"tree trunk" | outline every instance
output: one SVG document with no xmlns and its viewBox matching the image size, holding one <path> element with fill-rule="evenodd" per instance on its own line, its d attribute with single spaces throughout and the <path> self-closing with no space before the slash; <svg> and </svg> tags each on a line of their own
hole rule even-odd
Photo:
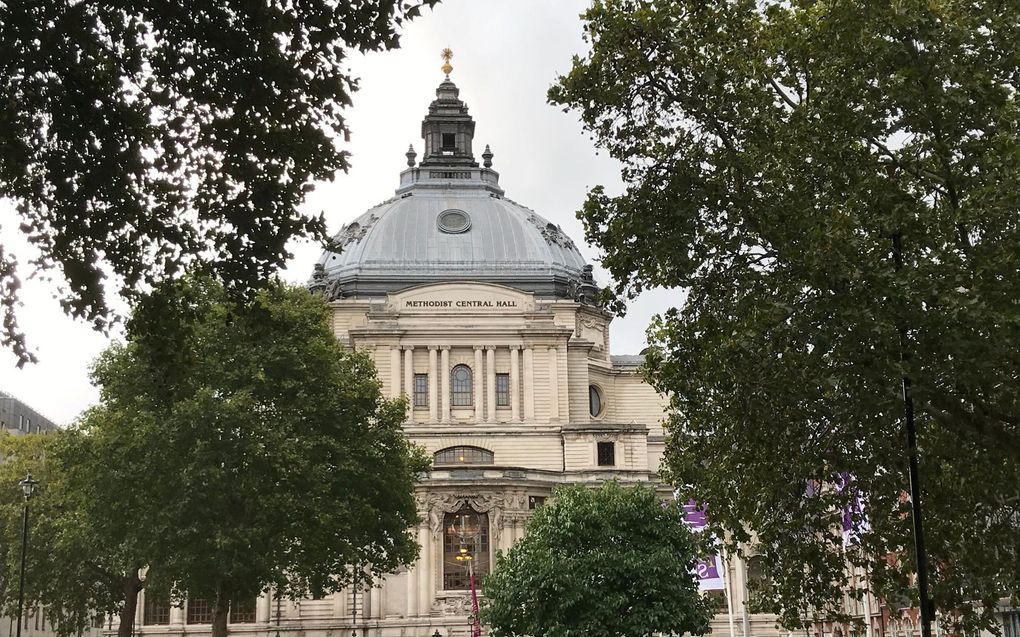
<svg viewBox="0 0 1020 637">
<path fill-rule="evenodd" d="M 138 601 L 138 594 L 142 590 L 143 586 L 137 569 L 123 578 L 123 586 L 124 602 L 120 614 L 120 620 L 118 628 L 118 637 L 131 637 L 133 634 L 134 623 Z"/>
<path fill-rule="evenodd" d="M 217 588 L 217 592 L 213 610 L 212 629 L 212 637 L 227 637 L 228 632 L 227 627 L 227 623 L 229 614 L 230 598 L 230 594 L 221 583 Z"/>
</svg>

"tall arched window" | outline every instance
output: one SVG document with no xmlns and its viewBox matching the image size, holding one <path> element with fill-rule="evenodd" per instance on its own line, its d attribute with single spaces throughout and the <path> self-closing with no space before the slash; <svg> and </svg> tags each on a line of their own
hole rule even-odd
<svg viewBox="0 0 1020 637">
<path fill-rule="evenodd" d="M 451 405 L 457 407 L 472 406 L 472 371 L 470 367 L 463 364 L 458 364 L 451 370 L 452 386 Z"/>
<path fill-rule="evenodd" d="M 487 514 L 474 511 L 469 505 L 465 504 L 459 511 L 444 515 L 443 576 L 443 590 L 470 590 L 469 573 L 473 570 L 476 588 L 480 588 L 480 582 L 490 571 L 489 550 L 489 522 Z M 471 556 L 470 562 L 463 559 L 465 552 L 462 548 Z"/>
</svg>

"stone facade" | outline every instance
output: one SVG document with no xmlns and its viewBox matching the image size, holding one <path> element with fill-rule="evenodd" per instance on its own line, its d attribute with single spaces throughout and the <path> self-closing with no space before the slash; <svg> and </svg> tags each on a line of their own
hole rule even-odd
<svg viewBox="0 0 1020 637">
<path fill-rule="evenodd" d="M 387 396 L 409 396 L 406 435 L 436 457 L 434 467 L 416 488 L 420 523 L 413 531 L 422 549 L 417 564 L 385 578 L 377 587 L 298 601 L 275 600 L 270 590 L 257 600 L 252 614 L 230 624 L 230 632 L 272 637 L 415 637 L 468 635 L 471 606 L 462 564 L 452 561 L 448 515 L 471 510 L 483 524 L 475 545 L 477 568 L 483 572 L 522 537 L 529 518 L 559 484 L 597 484 L 607 479 L 656 484 L 667 498 L 671 489 L 656 482 L 664 446 L 662 397 L 643 381 L 639 368 L 642 356 L 611 356 L 610 314 L 596 305 L 596 283 L 573 242 L 555 225 L 503 196 L 488 148 L 481 169 L 471 154 L 474 126 L 455 86 L 446 78 L 422 125 L 426 160 L 416 167 L 412 149 L 396 195 L 343 228 L 316 266 L 309 287 L 330 301 L 336 335 L 346 346 L 371 354 Z M 720 612 L 713 630 L 743 637 L 777 634 L 772 616 L 750 616 L 742 610 L 748 569 L 739 561 L 727 562 L 732 613 Z M 139 604 L 138 630 L 147 636 L 209 632 L 208 624 L 188 620 L 189 609 L 174 608 L 157 623 L 146 620 L 146 603 Z"/>
</svg>

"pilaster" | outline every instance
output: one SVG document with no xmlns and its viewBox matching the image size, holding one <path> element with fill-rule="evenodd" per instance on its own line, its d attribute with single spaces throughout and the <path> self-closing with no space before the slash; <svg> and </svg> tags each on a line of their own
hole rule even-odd
<svg viewBox="0 0 1020 637">
<path fill-rule="evenodd" d="M 408 401 L 407 412 L 407 422 L 413 422 L 413 390 L 413 376 L 414 372 L 413 361 L 413 352 L 414 346 L 403 346 L 404 354 L 404 392 L 407 396 Z"/>
<path fill-rule="evenodd" d="M 524 419 L 530 422 L 534 421 L 535 417 L 535 395 L 534 386 L 535 382 L 534 365 L 534 352 L 533 347 L 529 345 L 523 351 L 523 364 L 524 368 L 523 375 L 523 396 L 522 394 Z"/>
<path fill-rule="evenodd" d="M 429 359 L 429 376 L 428 381 L 429 385 L 428 389 L 429 397 L 429 414 L 430 422 L 434 422 L 438 421 L 439 411 L 438 372 L 438 346 L 428 345 Z"/>
<path fill-rule="evenodd" d="M 495 346 L 486 346 L 486 396 L 487 408 L 486 421 L 491 423 L 496 421 L 496 399 L 495 376 Z"/>
<path fill-rule="evenodd" d="M 516 345 L 510 345 L 510 393 L 511 415 L 511 422 L 518 422 L 520 419 L 521 412 L 520 405 L 520 390 L 519 353 L 520 347 Z"/>
<path fill-rule="evenodd" d="M 449 422 L 451 419 L 450 405 L 451 401 L 450 390 L 450 365 L 449 346 L 440 346 L 441 359 L 440 380 L 442 408 L 442 422 Z"/>
<path fill-rule="evenodd" d="M 484 416 L 483 367 L 483 346 L 474 346 L 474 369 L 472 374 L 475 408 L 475 418 L 476 422 L 484 421 Z"/>
</svg>

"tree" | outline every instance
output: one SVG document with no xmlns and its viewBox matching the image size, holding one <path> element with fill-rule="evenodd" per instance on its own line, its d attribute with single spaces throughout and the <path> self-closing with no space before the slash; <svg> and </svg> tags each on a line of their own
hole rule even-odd
<svg viewBox="0 0 1020 637">
<path fill-rule="evenodd" d="M 495 571 L 484 580 L 485 599 L 481 617 L 495 637 L 564 637 L 573 633 L 594 637 L 645 637 L 652 634 L 706 634 L 711 613 L 707 600 L 701 597 L 693 572 L 696 559 L 695 540 L 683 520 L 683 510 L 675 503 L 663 504 L 650 486 L 625 487 L 609 481 L 596 490 L 581 485 L 557 488 L 552 503 L 537 510 L 528 524 L 525 536 L 507 553 L 498 555 Z"/>
<path fill-rule="evenodd" d="M 58 269 L 66 283 L 61 302 L 68 313 L 103 328 L 110 319 L 105 278 L 113 273 L 116 288 L 128 301 L 197 260 L 208 263 L 226 283 L 244 290 L 257 285 L 287 260 L 286 241 L 296 237 L 326 238 L 323 217 L 300 214 L 297 209 L 314 180 L 325 180 L 348 167 L 348 155 L 336 141 L 350 138 L 343 112 L 358 84 L 346 66 L 349 52 L 396 48 L 398 26 L 438 0 L 260 1 L 80 3 L 67 0 L 18 0 L 0 5 L 0 172 L 0 196 L 16 203 L 22 231 L 40 252 L 31 264 L 38 270 Z M 15 321 L 19 281 L 16 256 L 0 246 L 0 280 L 3 326 L 0 343 L 13 349 L 21 364 L 35 359 Z"/>
<path fill-rule="evenodd" d="M 913 568 L 901 383 L 907 377 L 917 413 L 925 529 L 934 603 L 957 628 L 990 627 L 997 602 L 1020 592 L 1020 272 L 1020 110 L 1017 99 L 1020 44 L 1017 2 L 814 2 L 597 0 L 583 17 L 591 50 L 549 92 L 551 102 L 578 111 L 598 143 L 622 163 L 626 189 L 616 197 L 594 187 L 581 212 L 588 239 L 604 251 L 618 301 L 653 285 L 681 288 L 687 296 L 650 326 L 649 379 L 669 400 L 669 438 L 665 466 L 683 494 L 709 504 L 713 529 L 736 549 L 753 541 L 766 571 L 757 593 L 759 609 L 777 612 L 790 628 L 808 617 L 841 617 L 842 588 L 860 596 L 866 586 L 889 599 L 903 599 Z M 869 575 L 858 588 L 845 577 L 847 561 Z M 838 528 L 846 512 L 853 535 L 846 549 Z"/>
<path fill-rule="evenodd" d="M 23 501 L 18 483 L 30 470 L 39 482 L 30 504 L 30 518 L 25 585 L 26 608 L 36 608 L 45 615 L 55 633 L 61 637 L 77 635 L 89 627 L 96 616 L 122 612 L 145 585 L 139 577 L 140 561 L 137 542 L 123 531 L 132 528 L 123 511 L 134 512 L 129 497 L 139 493 L 113 481 L 109 466 L 90 449 L 91 439 L 75 431 L 59 430 L 54 432 L 16 436 L 0 435 L 0 454 L 5 460 L 0 466 L 0 489 L 3 499 L 0 531 L 2 535 L 4 586 L 0 587 L 0 599 L 7 615 L 13 617 L 16 613 L 18 598 L 17 575 L 20 567 L 21 514 Z M 85 482 L 75 479 L 74 473 L 93 474 L 102 479 Z M 98 508 L 110 502 L 112 492 L 120 509 Z M 121 635 L 131 635 L 129 621 L 121 631 Z M 130 605 L 129 617 L 133 617 L 134 606 Z"/>
<path fill-rule="evenodd" d="M 92 377 L 101 388 L 101 403 L 82 417 L 78 434 L 89 444 L 67 468 L 67 481 L 91 496 L 87 510 L 100 546 L 120 541 L 139 569 L 126 570 L 137 590 L 122 589 L 120 635 L 130 635 L 137 591 L 142 585 L 155 600 L 208 599 L 213 605 L 213 635 L 224 637 L 231 603 L 250 601 L 270 586 L 282 597 L 329 593 L 350 584 L 356 568 L 361 581 L 393 570 L 416 559 L 418 547 L 407 530 L 418 520 L 413 496 L 415 476 L 428 466 L 423 454 L 403 437 L 404 402 L 384 400 L 369 356 L 343 348 L 332 333 L 328 306 L 305 290 L 274 283 L 240 306 L 223 286 L 205 277 L 191 277 L 161 287 L 139 305 L 128 325 L 128 343 L 111 346 L 97 361 Z M 147 329 L 135 332 L 136 321 Z"/>
</svg>

